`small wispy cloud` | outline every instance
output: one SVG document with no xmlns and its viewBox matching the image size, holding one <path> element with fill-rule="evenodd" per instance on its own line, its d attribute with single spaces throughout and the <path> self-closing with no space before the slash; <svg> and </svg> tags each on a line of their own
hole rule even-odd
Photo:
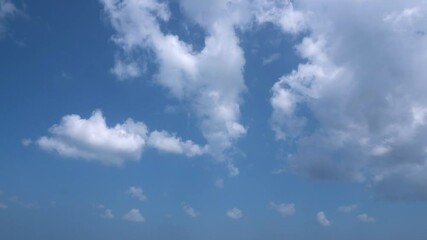
<svg viewBox="0 0 427 240">
<path fill-rule="evenodd" d="M 123 219 L 127 221 L 139 223 L 144 223 L 146 221 L 145 219 L 140 212 L 140 210 L 138 209 L 131 209 L 130 211 L 123 216 Z"/>
<path fill-rule="evenodd" d="M 241 210 L 237 208 L 231 208 L 233 209 L 229 209 L 226 213 L 226 215 L 230 218 L 235 219 L 239 219 L 243 217 L 243 213 L 242 210 Z"/>
<path fill-rule="evenodd" d="M 182 207 L 185 213 L 189 216 L 193 218 L 195 218 L 201 215 L 200 214 L 200 213 L 194 209 L 194 208 L 189 205 L 185 203 L 182 203 Z"/>
<path fill-rule="evenodd" d="M 365 213 L 358 215 L 357 218 L 359 221 L 367 223 L 373 223 L 377 221 L 372 217 Z"/>
<path fill-rule="evenodd" d="M 321 212 L 318 212 L 316 216 L 317 220 L 318 223 L 322 226 L 331 226 L 331 221 L 327 218 L 325 213 L 323 211 L 319 211 Z"/>
<path fill-rule="evenodd" d="M 147 197 L 143 192 L 142 188 L 133 186 L 132 186 L 125 192 L 132 197 L 137 199 L 141 201 L 143 201 L 147 200 Z"/>
<path fill-rule="evenodd" d="M 271 207 L 284 217 L 286 217 L 294 215 L 296 211 L 294 203 L 279 203 L 271 202 L 270 204 L 270 208 Z"/>
<path fill-rule="evenodd" d="M 342 206 L 338 207 L 338 211 L 345 213 L 349 213 L 356 209 L 357 207 L 357 205 L 355 204 L 350 205 Z"/>
</svg>

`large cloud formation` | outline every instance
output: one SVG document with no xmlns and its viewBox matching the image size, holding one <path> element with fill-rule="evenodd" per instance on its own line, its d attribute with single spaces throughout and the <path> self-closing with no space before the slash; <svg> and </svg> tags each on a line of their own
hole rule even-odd
<svg viewBox="0 0 427 240">
<path fill-rule="evenodd" d="M 169 20 L 171 14 L 166 3 L 153 0 L 140 1 L 136 0 L 101 0 L 107 15 L 116 33 L 113 38 L 115 43 L 123 50 L 123 58 L 117 60 L 115 69 L 120 69 L 118 77 L 123 78 L 131 76 L 136 77 L 139 71 L 135 69 L 138 52 L 146 50 L 152 51 L 155 55 L 159 68 L 156 80 L 159 84 L 169 90 L 171 95 L 184 102 L 188 102 L 200 121 L 200 128 L 208 144 L 208 152 L 217 159 L 228 162 L 233 174 L 237 174 L 236 169 L 224 153 L 239 138 L 246 133 L 245 127 L 239 122 L 240 112 L 241 95 L 246 89 L 243 78 L 242 70 L 245 62 L 242 50 L 239 46 L 239 41 L 234 28 L 239 24 L 246 21 L 240 13 L 245 11 L 232 11 L 241 8 L 228 1 L 197 1 L 185 0 L 181 2 L 182 9 L 206 31 L 207 36 L 204 42 L 204 47 L 200 52 L 195 51 L 192 45 L 183 41 L 176 35 L 161 30 L 161 25 Z M 132 67 L 123 67 L 125 63 Z M 132 70 L 129 74 L 126 69 Z"/>
<path fill-rule="evenodd" d="M 318 1 L 301 0 L 295 8 L 304 13 L 308 33 L 296 47 L 296 52 L 305 60 L 292 72 L 284 76 L 273 86 L 271 102 L 273 108 L 272 123 L 277 138 L 295 146 L 295 151 L 287 157 L 290 168 L 299 173 L 317 179 L 343 179 L 365 182 L 390 199 L 427 199 L 427 96 L 425 92 L 427 88 L 427 69 L 425 65 L 427 61 L 427 3 L 423 1 L 340 1 L 336 0 Z"/>
</svg>

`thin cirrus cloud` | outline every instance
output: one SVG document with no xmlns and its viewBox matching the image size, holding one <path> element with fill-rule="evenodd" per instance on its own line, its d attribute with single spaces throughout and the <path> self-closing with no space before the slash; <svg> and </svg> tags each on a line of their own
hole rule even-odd
<svg viewBox="0 0 427 240">
<path fill-rule="evenodd" d="M 351 180 L 368 184 L 382 196 L 391 200 L 427 200 L 427 137 L 427 98 L 423 90 L 427 87 L 425 78 L 427 71 L 424 65 L 427 60 L 427 42 L 424 34 L 419 34 L 427 28 L 427 5 L 418 1 L 378 1 L 372 2 L 352 0 L 343 2 L 330 0 L 320 2 L 304 0 L 299 2 L 297 10 L 301 12 L 304 20 L 307 33 L 295 47 L 298 55 L 307 61 L 302 63 L 290 73 L 283 76 L 273 85 L 271 103 L 273 108 L 272 125 L 277 139 L 297 147 L 287 160 L 288 165 L 296 173 L 315 179 Z M 302 109 L 310 114 L 301 115 Z"/>
<path fill-rule="evenodd" d="M 37 140 L 38 146 L 44 150 L 56 152 L 62 156 L 99 162 L 106 165 L 111 165 L 120 166 L 129 161 L 138 161 L 141 157 L 143 150 L 147 147 L 157 149 L 163 152 L 178 154 L 183 154 L 187 156 L 195 156 L 204 154 L 203 148 L 188 140 L 184 141 L 174 135 L 164 132 L 150 131 L 144 123 L 140 122 L 136 122 L 130 119 L 121 124 L 117 124 L 113 127 L 107 126 L 105 118 L 100 110 L 95 110 L 88 119 L 84 119 L 77 115 L 67 115 L 63 117 L 60 123 L 52 126 L 49 130 L 51 136 L 43 136 Z"/>
</svg>

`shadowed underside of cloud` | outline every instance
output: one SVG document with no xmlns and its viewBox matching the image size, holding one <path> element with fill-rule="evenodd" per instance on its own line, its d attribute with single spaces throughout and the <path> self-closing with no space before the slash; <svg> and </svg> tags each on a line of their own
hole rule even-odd
<svg viewBox="0 0 427 240">
<path fill-rule="evenodd" d="M 51 137 L 44 136 L 38 139 L 37 143 L 42 149 L 56 152 L 63 156 L 82 159 L 99 162 L 106 165 L 114 165 L 119 166 L 123 164 L 127 161 L 135 161 L 139 160 L 143 151 L 147 147 L 160 150 L 159 151 L 190 156 L 202 155 L 205 149 L 188 140 L 184 141 L 177 137 L 164 131 L 160 132 L 156 131 L 150 132 L 145 124 L 141 122 L 136 122 L 131 119 L 126 120 L 123 124 L 118 124 L 113 127 L 108 127 L 105 118 L 100 110 L 95 110 L 90 118 L 84 119 L 77 115 L 70 115 L 64 116 L 59 124 L 52 126 L 49 130 Z"/>
<path fill-rule="evenodd" d="M 273 108 L 272 123 L 277 138 L 297 147 L 287 158 L 289 166 L 296 172 L 317 179 L 353 180 L 367 183 L 384 196 L 390 199 L 427 199 L 427 98 L 424 92 L 427 88 L 425 63 L 427 62 L 427 42 L 426 37 L 415 33 L 427 29 L 427 3 L 419 1 L 338 1 L 334 0 L 320 1 L 304 1 L 299 2 L 297 9 L 304 12 L 309 32 L 296 47 L 297 53 L 307 61 L 299 65 L 297 69 L 279 79 L 272 89 L 271 103 Z"/>
</svg>

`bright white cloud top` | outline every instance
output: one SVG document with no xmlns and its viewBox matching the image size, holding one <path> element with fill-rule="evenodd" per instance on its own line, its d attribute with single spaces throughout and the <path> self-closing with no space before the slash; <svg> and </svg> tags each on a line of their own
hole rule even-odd
<svg viewBox="0 0 427 240">
<path fill-rule="evenodd" d="M 108 127 L 105 118 L 100 110 L 95 110 L 89 119 L 83 119 L 77 115 L 70 115 L 64 116 L 59 124 L 52 126 L 49 130 L 51 137 L 43 136 L 37 140 L 37 144 L 43 149 L 50 151 L 54 151 L 65 157 L 79 158 L 91 161 L 96 161 L 106 165 L 114 165 L 119 166 L 123 164 L 127 161 L 135 161 L 139 160 L 145 147 L 149 147 L 157 149 L 161 151 L 178 154 L 184 154 L 188 156 L 193 156 L 203 154 L 202 147 L 201 147 L 188 140 L 184 142 L 181 139 L 163 131 L 161 133 L 154 131 L 150 133 L 146 125 L 141 122 L 136 122 L 131 119 L 126 120 L 123 124 L 117 124 L 113 127 Z"/>
</svg>

